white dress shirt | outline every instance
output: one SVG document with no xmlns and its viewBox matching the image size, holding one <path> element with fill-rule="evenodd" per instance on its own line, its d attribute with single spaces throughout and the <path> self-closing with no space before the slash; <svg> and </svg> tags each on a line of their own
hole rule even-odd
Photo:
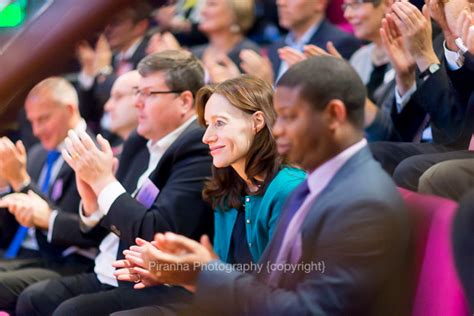
<svg viewBox="0 0 474 316">
<path fill-rule="evenodd" d="M 111 265 L 116 259 L 117 252 L 119 247 L 119 237 L 113 233 L 109 233 L 102 241 L 99 247 L 99 254 L 96 258 L 94 271 L 98 279 L 102 283 L 117 287 L 118 283 L 114 276 L 115 268 Z M 156 142 L 148 141 L 147 146 L 150 156 L 148 167 L 144 173 L 139 178 L 135 189 L 132 195 L 135 196 L 145 181 L 156 168 L 163 155 L 173 143 L 197 117 L 193 116 L 178 128 Z M 112 205 L 119 196 L 126 192 L 125 188 L 117 181 L 106 186 L 98 195 L 98 201 L 99 209 L 89 217 L 86 217 L 81 210 L 80 215 L 81 219 L 86 226 L 91 227 L 97 225 L 101 218 L 107 215 Z"/>
</svg>

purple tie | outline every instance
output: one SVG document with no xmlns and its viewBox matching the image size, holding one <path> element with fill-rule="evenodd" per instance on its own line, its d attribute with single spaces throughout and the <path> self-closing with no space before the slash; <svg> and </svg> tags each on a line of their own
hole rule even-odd
<svg viewBox="0 0 474 316">
<path fill-rule="evenodd" d="M 307 180 L 305 180 L 294 190 L 290 197 L 290 199 L 286 205 L 285 209 L 281 215 L 279 222 L 271 242 L 269 246 L 268 252 L 268 256 L 265 255 L 266 259 L 262 259 L 270 262 L 275 263 L 279 254 L 288 225 L 292 219 L 296 212 L 301 206 L 308 195 L 310 193 Z M 270 274 L 266 276 L 270 278 Z"/>
</svg>

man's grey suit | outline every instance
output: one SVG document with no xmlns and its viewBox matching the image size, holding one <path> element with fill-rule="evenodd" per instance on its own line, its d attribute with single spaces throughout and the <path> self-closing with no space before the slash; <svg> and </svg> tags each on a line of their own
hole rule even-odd
<svg viewBox="0 0 474 316">
<path fill-rule="evenodd" d="M 301 228 L 302 240 L 302 256 L 298 264 L 324 263 L 324 272 L 315 267 L 308 274 L 303 270 L 283 274 L 276 288 L 267 285 L 264 281 L 268 263 L 274 263 L 273 248 L 280 247 L 278 232 L 285 231 L 287 223 L 282 220 L 288 212 L 294 195 L 289 198 L 282 212 L 276 233 L 259 263 L 263 265 L 263 273 L 255 274 L 204 269 L 199 276 L 195 304 L 191 314 L 195 314 L 199 311 L 204 315 L 386 315 L 406 315 L 406 269 L 408 260 L 410 231 L 403 203 L 392 180 L 373 159 L 368 149 L 363 148 L 348 160 L 316 199 Z M 210 268 L 220 263 L 212 262 Z"/>
</svg>

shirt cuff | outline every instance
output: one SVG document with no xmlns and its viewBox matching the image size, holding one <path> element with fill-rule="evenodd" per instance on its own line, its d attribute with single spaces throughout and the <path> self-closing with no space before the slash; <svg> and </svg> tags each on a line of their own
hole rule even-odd
<svg viewBox="0 0 474 316">
<path fill-rule="evenodd" d="M 119 196 L 126 192 L 125 188 L 117 181 L 116 181 L 109 184 L 99 193 L 98 198 L 99 211 L 103 214 L 103 216 L 107 215 L 112 205 Z"/>
<path fill-rule="evenodd" d="M 87 75 L 82 71 L 81 71 L 78 76 L 78 80 L 81 87 L 85 90 L 89 90 L 92 88 L 94 81 L 95 77 Z"/>
<path fill-rule="evenodd" d="M 400 113 L 408 102 L 413 94 L 416 90 L 417 89 L 416 85 L 416 81 L 410 88 L 403 96 L 402 98 L 399 93 L 397 87 L 395 87 L 395 96 L 397 111 L 397 113 Z"/>
<path fill-rule="evenodd" d="M 53 234 L 54 223 L 55 219 L 58 214 L 58 212 L 57 210 L 53 210 L 51 213 L 49 220 L 49 223 L 47 235 L 47 240 L 50 244 L 51 243 Z"/>
<path fill-rule="evenodd" d="M 446 47 L 446 43 L 444 40 L 443 44 L 444 52 L 447 63 L 448 68 L 453 71 L 457 70 L 460 68 L 461 68 L 456 62 L 458 58 L 459 57 L 457 52 L 454 52 L 450 50 Z"/>
<path fill-rule="evenodd" d="M 89 228 L 95 227 L 102 218 L 103 214 L 98 210 L 93 213 L 89 216 L 85 216 L 83 212 L 83 205 L 82 200 L 79 205 L 79 213 L 80 219 L 82 223 L 85 226 Z"/>
</svg>

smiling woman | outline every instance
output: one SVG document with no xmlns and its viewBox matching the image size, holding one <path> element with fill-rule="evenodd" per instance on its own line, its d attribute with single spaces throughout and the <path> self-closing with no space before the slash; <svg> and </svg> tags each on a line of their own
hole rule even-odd
<svg viewBox="0 0 474 316">
<path fill-rule="evenodd" d="M 262 80 L 249 76 L 244 76 L 226 81 L 214 87 L 204 87 L 198 93 L 196 103 L 200 123 L 208 127 L 202 141 L 208 145 L 213 159 L 213 178 L 206 184 L 203 195 L 215 207 L 215 225 L 214 248 L 221 259 L 230 263 L 242 263 L 257 262 L 271 237 L 282 206 L 287 196 L 304 178 L 304 172 L 284 165 L 283 159 L 278 155 L 276 143 L 271 131 L 276 115 L 272 105 L 273 93 L 271 86 Z"/>
</svg>

